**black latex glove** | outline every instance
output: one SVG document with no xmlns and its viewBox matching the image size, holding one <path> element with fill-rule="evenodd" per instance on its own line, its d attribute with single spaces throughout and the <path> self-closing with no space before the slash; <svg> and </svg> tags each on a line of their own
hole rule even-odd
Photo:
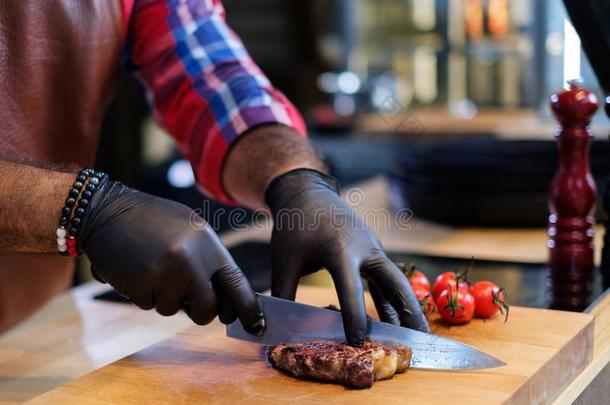
<svg viewBox="0 0 610 405">
<path fill-rule="evenodd" d="M 239 317 L 245 329 L 253 333 L 260 333 L 264 327 L 264 318 L 257 299 L 246 278 L 209 225 L 184 205 L 131 189 L 117 182 L 109 182 L 101 185 L 92 198 L 91 204 L 84 217 L 78 242 L 80 247 L 90 259 L 96 278 L 108 283 L 142 309 L 156 309 L 161 315 L 168 316 L 175 314 L 182 308 L 195 323 L 203 325 L 209 323 L 218 315 L 222 323 L 229 324 Z"/>
<path fill-rule="evenodd" d="M 315 272 L 324 267 L 329 271 L 333 279 L 339 298 L 347 341 L 353 345 L 361 345 L 366 336 L 367 323 L 361 276 L 366 279 L 381 320 L 427 332 L 430 331 L 427 321 L 405 275 L 387 258 L 378 239 L 363 223 L 349 206 L 339 197 L 336 182 L 333 178 L 314 170 L 300 169 L 279 176 L 270 185 L 266 193 L 266 201 L 274 216 L 274 227 L 271 244 L 272 264 L 272 295 L 282 298 L 294 300 L 300 277 Z"/>
</svg>

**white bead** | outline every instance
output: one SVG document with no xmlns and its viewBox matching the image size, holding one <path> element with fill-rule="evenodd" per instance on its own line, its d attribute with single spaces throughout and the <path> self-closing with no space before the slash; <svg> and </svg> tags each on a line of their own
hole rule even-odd
<svg viewBox="0 0 610 405">
<path fill-rule="evenodd" d="M 67 246 L 65 245 L 58 245 L 57 249 L 61 252 L 65 252 L 67 250 Z"/>
<path fill-rule="evenodd" d="M 65 238 L 66 234 L 66 230 L 62 228 L 58 228 L 56 231 L 56 235 L 60 238 Z"/>
<path fill-rule="evenodd" d="M 67 239 L 63 238 L 58 237 L 57 240 L 57 245 L 66 245 L 66 240 Z"/>
</svg>

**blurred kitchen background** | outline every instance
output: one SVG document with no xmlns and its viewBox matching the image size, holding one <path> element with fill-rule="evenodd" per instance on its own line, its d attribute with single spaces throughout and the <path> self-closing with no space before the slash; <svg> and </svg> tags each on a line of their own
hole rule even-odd
<svg viewBox="0 0 610 405">
<path fill-rule="evenodd" d="M 560 0 L 224 0 L 229 22 L 267 75 L 301 110 L 309 126 L 312 140 L 344 187 L 377 175 L 385 175 L 391 182 L 393 208 L 407 207 L 422 218 L 459 226 L 545 226 L 547 215 L 547 191 L 556 163 L 556 147 L 547 99 L 569 80 L 579 79 L 600 96 L 596 81 Z M 178 153 L 170 138 L 152 122 L 142 95 L 131 80 L 123 77 L 105 122 L 97 167 L 126 182 L 148 192 L 180 201 L 194 207 L 201 207 L 205 198 L 197 191 L 190 166 Z M 592 149 L 592 167 L 601 192 L 610 175 L 610 161 L 601 158 L 608 153 L 608 120 L 600 110 L 592 126 L 598 137 Z M 218 231 L 226 230 L 226 223 L 214 223 Z M 212 203 L 210 213 L 220 205 Z"/>
</svg>

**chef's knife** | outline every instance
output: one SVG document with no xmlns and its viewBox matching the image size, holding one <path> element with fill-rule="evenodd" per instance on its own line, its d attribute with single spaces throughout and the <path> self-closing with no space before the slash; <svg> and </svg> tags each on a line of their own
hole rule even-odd
<svg viewBox="0 0 610 405">
<path fill-rule="evenodd" d="M 258 295 L 265 315 L 266 329 L 263 335 L 257 337 L 246 332 L 238 320 L 227 326 L 227 336 L 234 338 L 267 345 L 323 339 L 328 340 L 345 341 L 343 324 L 340 312 L 297 303 L 268 296 Z M 375 321 L 368 320 L 368 337 L 372 340 L 392 345 L 401 344 L 410 347 L 413 353 L 410 367 L 417 368 L 440 370 L 478 369 L 504 366 L 504 362 L 467 345 L 445 338 L 401 327 Z"/>
</svg>

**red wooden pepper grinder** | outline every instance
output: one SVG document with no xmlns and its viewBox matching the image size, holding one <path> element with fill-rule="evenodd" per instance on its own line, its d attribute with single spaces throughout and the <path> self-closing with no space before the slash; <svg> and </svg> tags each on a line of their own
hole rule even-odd
<svg viewBox="0 0 610 405">
<path fill-rule="evenodd" d="M 598 101 L 594 94 L 574 83 L 570 83 L 569 89 L 551 97 L 551 108 L 559 123 L 555 136 L 558 141 L 559 164 L 551 185 L 549 203 L 550 214 L 548 228 L 548 239 L 551 294 L 551 307 L 557 309 L 581 311 L 588 305 L 591 294 L 594 265 L 593 226 L 596 191 L 589 164 L 589 150 L 593 136 L 587 127 L 598 107 Z"/>
</svg>

